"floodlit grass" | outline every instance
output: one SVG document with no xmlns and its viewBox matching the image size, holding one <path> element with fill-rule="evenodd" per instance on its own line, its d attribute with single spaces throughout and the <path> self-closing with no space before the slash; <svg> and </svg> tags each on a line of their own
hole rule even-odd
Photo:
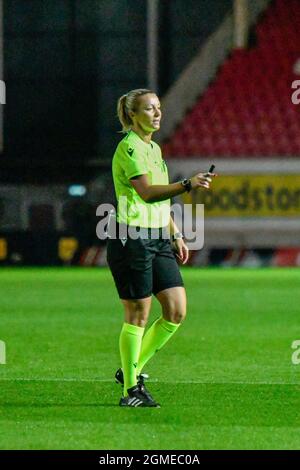
<svg viewBox="0 0 300 470">
<path fill-rule="evenodd" d="M 109 271 L 105 269 L 1 269 L 0 276 L 0 339 L 6 342 L 7 365 L 0 365 L 0 449 L 295 449 L 300 448 L 300 367 L 291 363 L 291 343 L 300 337 L 300 269 L 227 270 L 182 268 L 188 296 L 188 318 L 171 340 L 145 368 L 150 375 L 149 390 L 162 405 L 161 409 L 121 409 L 118 405 L 121 389 L 112 378 L 119 365 L 118 338 L 123 319 L 122 309 Z M 151 321 L 160 314 L 160 305 L 154 298 Z"/>
</svg>

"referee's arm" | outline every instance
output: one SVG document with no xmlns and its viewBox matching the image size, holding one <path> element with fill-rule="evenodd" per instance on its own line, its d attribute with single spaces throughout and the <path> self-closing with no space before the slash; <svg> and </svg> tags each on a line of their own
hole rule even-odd
<svg viewBox="0 0 300 470">
<path fill-rule="evenodd" d="M 170 234 L 171 236 L 175 234 L 175 233 L 179 233 L 180 232 L 173 219 L 171 215 L 170 214 L 169 228 Z"/>
<path fill-rule="evenodd" d="M 144 201 L 148 203 L 152 203 L 161 201 L 166 200 L 183 193 L 187 190 L 186 189 L 181 182 L 177 182 L 165 185 L 150 185 L 147 174 L 143 174 L 141 175 L 137 175 L 130 179 L 131 184 L 139 195 Z M 210 189 L 211 177 L 215 175 L 208 173 L 199 173 L 191 178 L 191 185 L 192 189 L 201 187 L 206 189 Z"/>
<path fill-rule="evenodd" d="M 184 193 L 185 189 L 180 182 L 164 185 L 150 185 L 147 173 L 133 177 L 130 180 L 131 184 L 139 195 L 145 202 L 152 203 L 161 201 L 166 200 L 174 196 Z"/>
</svg>

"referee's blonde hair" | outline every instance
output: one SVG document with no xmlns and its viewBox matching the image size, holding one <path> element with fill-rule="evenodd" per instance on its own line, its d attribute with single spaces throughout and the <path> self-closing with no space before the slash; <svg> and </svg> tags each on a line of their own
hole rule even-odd
<svg viewBox="0 0 300 470">
<path fill-rule="evenodd" d="M 118 132 L 126 133 L 132 128 L 133 122 L 129 114 L 130 111 L 136 111 L 138 98 L 143 95 L 150 93 L 157 94 L 151 90 L 147 89 L 139 88 L 141 89 L 134 89 L 123 95 L 118 99 L 117 108 L 117 115 L 122 126 L 122 130 Z"/>
</svg>

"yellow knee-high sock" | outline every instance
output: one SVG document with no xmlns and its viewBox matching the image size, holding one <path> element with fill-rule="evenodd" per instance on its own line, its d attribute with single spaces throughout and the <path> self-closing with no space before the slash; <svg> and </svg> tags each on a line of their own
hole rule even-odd
<svg viewBox="0 0 300 470">
<path fill-rule="evenodd" d="M 177 330 L 180 325 L 167 321 L 163 317 L 159 317 L 151 326 L 146 333 L 142 341 L 141 351 L 138 362 L 137 374 L 140 374 L 144 366 L 155 353 L 162 348 L 173 335 Z"/>
<path fill-rule="evenodd" d="M 119 343 L 122 367 L 124 376 L 124 396 L 128 396 L 127 389 L 132 387 L 137 384 L 137 378 L 136 380 L 137 370 L 137 366 L 141 347 L 142 339 L 144 332 L 144 328 L 130 324 L 124 323 L 120 334 Z"/>
</svg>

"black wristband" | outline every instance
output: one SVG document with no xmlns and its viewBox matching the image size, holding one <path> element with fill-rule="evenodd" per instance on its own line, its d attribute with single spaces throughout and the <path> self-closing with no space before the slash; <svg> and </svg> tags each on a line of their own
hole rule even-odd
<svg viewBox="0 0 300 470">
<path fill-rule="evenodd" d="M 186 179 L 185 177 L 185 179 L 181 181 L 182 186 L 184 187 L 187 192 L 190 192 L 192 188 L 191 179 Z"/>
</svg>

